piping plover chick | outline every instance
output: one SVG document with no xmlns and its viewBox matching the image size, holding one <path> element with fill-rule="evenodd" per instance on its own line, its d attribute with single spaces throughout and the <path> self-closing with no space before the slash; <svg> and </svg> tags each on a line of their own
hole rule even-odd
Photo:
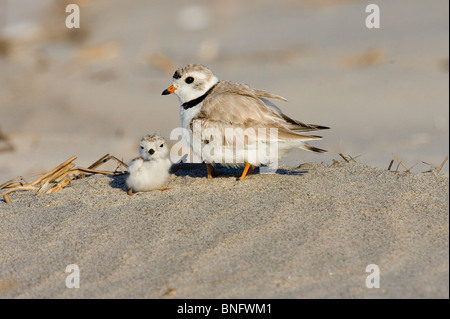
<svg viewBox="0 0 450 319">
<path fill-rule="evenodd" d="M 129 174 L 126 181 L 127 188 L 129 189 L 128 193 L 137 192 L 143 192 L 158 189 L 166 182 L 169 177 L 169 170 L 171 166 L 171 162 L 168 157 L 169 151 L 165 139 L 155 133 L 154 135 L 147 135 L 142 138 L 140 142 L 139 151 L 140 156 L 132 160 L 128 165 L 128 172 Z"/>
<path fill-rule="evenodd" d="M 256 166 L 277 163 L 279 158 L 292 149 L 296 148 L 321 153 L 326 151 L 306 144 L 307 141 L 322 139 L 318 135 L 303 135 L 304 132 L 326 129 L 330 127 L 312 124 L 306 124 L 288 117 L 268 99 L 287 101 L 283 97 L 264 91 L 252 88 L 246 85 L 225 81 L 220 81 L 206 66 L 195 64 L 190 64 L 174 72 L 172 85 L 163 91 L 163 95 L 174 93 L 178 98 L 181 105 L 180 114 L 182 125 L 190 134 L 188 138 L 195 154 L 206 161 L 209 179 L 211 175 L 211 168 L 208 163 L 212 164 L 217 163 L 234 166 L 245 163 L 245 167 L 240 179 L 243 180 L 248 173 Z M 271 150 L 273 145 L 275 152 L 260 151 L 265 148 Z M 205 148 L 214 151 L 204 152 Z"/>
</svg>

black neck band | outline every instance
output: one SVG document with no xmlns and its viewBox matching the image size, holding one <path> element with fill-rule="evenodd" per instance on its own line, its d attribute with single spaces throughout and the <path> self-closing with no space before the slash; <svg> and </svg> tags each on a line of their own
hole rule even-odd
<svg viewBox="0 0 450 319">
<path fill-rule="evenodd" d="M 209 90 L 199 97 L 190 101 L 183 103 L 181 106 L 186 110 L 195 106 L 202 102 L 211 92 L 213 89 L 217 84 L 214 84 Z"/>
</svg>

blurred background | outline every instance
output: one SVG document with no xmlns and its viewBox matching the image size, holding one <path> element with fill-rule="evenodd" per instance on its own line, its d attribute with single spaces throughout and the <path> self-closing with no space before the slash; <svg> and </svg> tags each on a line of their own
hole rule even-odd
<svg viewBox="0 0 450 319">
<path fill-rule="evenodd" d="M 161 92 L 171 84 L 171 77 L 175 69 L 188 63 L 204 63 L 221 79 L 241 82 L 288 98 L 288 103 L 277 103 L 287 115 L 304 122 L 331 126 L 331 130 L 321 132 L 325 139 L 313 144 L 330 151 L 324 155 L 295 150 L 282 162 L 292 166 L 311 161 L 331 164 L 333 159 L 342 160 L 338 154 L 350 155 L 365 164 L 386 169 L 394 154 L 416 173 L 430 169 L 424 162 L 439 166 L 449 153 L 449 2 L 445 0 L 372 1 L 350 0 L 229 0 L 225 1 L 213 0 L 129 0 L 0 0 L 0 183 L 14 177 L 51 169 L 73 155 L 78 155 L 77 165 L 88 166 L 108 152 L 127 162 L 136 156 L 139 139 L 147 133 L 158 132 L 168 139 L 172 129 L 180 126 L 178 99 L 174 96 L 161 96 Z M 379 5 L 381 13 L 381 29 L 366 29 L 366 6 L 373 2 Z M 66 29 L 66 6 L 70 3 L 78 4 L 81 10 L 81 28 Z M 443 169 L 448 176 L 448 162 Z"/>
</svg>

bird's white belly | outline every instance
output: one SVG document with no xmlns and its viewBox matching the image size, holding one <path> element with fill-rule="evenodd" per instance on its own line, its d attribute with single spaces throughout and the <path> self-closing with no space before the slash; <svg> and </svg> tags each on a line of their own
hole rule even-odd
<svg viewBox="0 0 450 319">
<path fill-rule="evenodd" d="M 216 144 L 212 142 L 206 144 L 201 142 L 198 138 L 194 137 L 194 145 L 201 145 L 201 147 L 193 147 L 195 154 L 203 160 L 209 163 L 219 163 L 228 166 L 237 166 L 245 163 L 249 163 L 255 166 L 266 165 L 273 165 L 278 163 L 280 156 L 284 154 L 284 147 L 278 143 L 267 144 L 264 142 L 242 145 L 234 145 L 224 146 L 220 143 Z"/>
<path fill-rule="evenodd" d="M 137 192 L 144 191 L 148 191 L 162 187 L 167 180 L 169 176 L 169 170 L 171 163 L 169 159 L 164 159 L 157 161 L 144 161 L 140 167 L 130 172 L 126 182 L 127 186 Z"/>
</svg>

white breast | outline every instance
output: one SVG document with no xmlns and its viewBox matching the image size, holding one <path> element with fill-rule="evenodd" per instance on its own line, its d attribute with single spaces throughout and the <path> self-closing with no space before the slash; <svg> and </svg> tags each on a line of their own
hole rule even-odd
<svg viewBox="0 0 450 319">
<path fill-rule="evenodd" d="M 130 163 L 129 170 L 129 174 L 127 178 L 126 183 L 127 187 L 131 189 L 135 192 L 143 192 L 148 191 L 162 187 L 169 177 L 169 171 L 171 164 L 170 160 L 166 158 L 161 159 L 148 161 L 136 160 Z"/>
<path fill-rule="evenodd" d="M 191 108 L 185 110 L 183 107 L 180 107 L 180 116 L 182 124 L 182 127 L 191 131 L 190 124 L 194 117 L 198 115 L 201 110 L 201 108 L 203 104 L 203 102 L 202 102 L 197 105 Z"/>
</svg>

